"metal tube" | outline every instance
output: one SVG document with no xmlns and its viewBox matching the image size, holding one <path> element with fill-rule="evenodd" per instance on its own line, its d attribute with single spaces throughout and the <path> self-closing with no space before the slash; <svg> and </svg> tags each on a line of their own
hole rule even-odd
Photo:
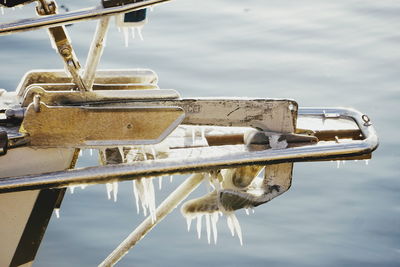
<svg viewBox="0 0 400 267">
<path fill-rule="evenodd" d="M 142 9 L 171 1 L 173 0 L 150 0 L 146 1 L 120 6 L 105 8 L 101 7 L 97 7 L 88 9 L 83 9 L 62 14 L 51 15 L 44 17 L 24 19 L 4 24 L 0 24 L 0 36 L 23 31 L 35 30 L 41 28 L 51 27 L 69 24 L 87 20 L 98 19 L 102 16 L 110 16 Z"/>
<path fill-rule="evenodd" d="M 282 150 L 274 150 L 270 149 L 259 151 L 249 151 L 243 146 L 237 146 L 208 147 L 202 148 L 200 155 L 207 155 L 206 157 L 190 158 L 190 152 L 186 155 L 184 149 L 179 150 L 180 157 L 170 158 L 146 162 L 136 162 L 132 164 L 110 165 L 98 167 L 89 167 L 80 169 L 28 176 L 10 177 L 0 179 L 0 193 L 47 188 L 58 188 L 76 184 L 105 183 L 114 180 L 131 180 L 142 177 L 149 177 L 175 173 L 187 173 L 197 171 L 204 171 L 250 164 L 263 164 L 281 162 L 294 162 L 298 161 L 345 157 L 370 153 L 376 149 L 378 145 L 378 137 L 371 123 L 364 120 L 364 115 L 352 109 L 308 108 L 301 108 L 299 111 L 299 116 L 324 116 L 324 111 L 327 113 L 335 113 L 341 116 L 353 119 L 358 125 L 365 139 L 341 143 L 327 142 L 322 144 L 294 147 Z M 225 154 L 227 148 L 230 150 Z"/>
<path fill-rule="evenodd" d="M 159 223 L 170 213 L 200 184 L 204 177 L 204 173 L 198 173 L 192 175 L 187 179 L 160 204 L 156 211 L 156 219 L 153 223 L 151 216 L 147 217 L 114 251 L 101 263 L 100 262 L 99 267 L 113 266 L 115 264 L 139 241 L 155 226 Z"/>
<path fill-rule="evenodd" d="M 83 78 L 84 83 L 86 84 L 86 88 L 88 91 L 92 91 L 92 89 L 95 77 L 95 73 L 101 57 L 105 44 L 105 39 L 108 31 L 110 18 L 109 16 L 103 18 L 98 21 L 96 30 L 89 52 L 86 63 L 85 70 Z"/>
</svg>

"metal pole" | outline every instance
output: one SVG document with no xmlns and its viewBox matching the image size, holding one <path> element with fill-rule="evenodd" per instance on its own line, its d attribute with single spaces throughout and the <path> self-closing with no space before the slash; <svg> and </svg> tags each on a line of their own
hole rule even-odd
<svg viewBox="0 0 400 267">
<path fill-rule="evenodd" d="M 81 66 L 76 56 L 66 30 L 64 26 L 58 26 L 54 27 L 50 27 L 48 30 L 50 37 L 54 43 L 58 52 L 62 58 L 64 62 L 66 68 L 72 77 L 73 81 L 77 85 L 78 89 L 82 92 L 86 91 L 86 88 L 81 76 L 80 73 Z M 42 16 L 55 15 L 57 14 L 57 6 L 55 1 L 40 0 L 36 10 L 38 15 Z"/>
<path fill-rule="evenodd" d="M 99 267 L 105 267 L 112 266 L 118 262 L 135 244 L 139 241 L 156 225 L 162 220 L 174 209 L 200 184 L 204 177 L 204 173 L 197 173 L 192 175 L 187 179 L 173 192 L 163 201 L 156 211 L 156 220 L 152 222 L 151 216 L 147 217 L 120 245 L 101 263 L 100 262 Z"/>
<path fill-rule="evenodd" d="M 83 80 L 86 86 L 87 90 L 92 91 L 92 89 L 95 77 L 95 73 L 104 49 L 106 36 L 108 31 L 110 18 L 109 16 L 104 17 L 98 21 L 96 31 L 93 39 L 91 45 L 87 58 Z"/>
</svg>

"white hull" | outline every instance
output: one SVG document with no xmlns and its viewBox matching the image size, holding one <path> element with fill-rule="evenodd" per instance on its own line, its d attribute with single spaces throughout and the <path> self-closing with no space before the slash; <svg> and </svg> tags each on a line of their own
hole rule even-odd
<svg viewBox="0 0 400 267">
<path fill-rule="evenodd" d="M 0 194 L 0 237 L 4 241 L 0 247 L 0 266 L 31 266 L 32 260 L 18 259 L 14 258 L 19 256 L 15 254 L 20 245 L 20 250 L 24 247 L 23 242 L 26 242 L 26 232 L 29 231 L 27 222 L 35 216 L 32 212 L 34 208 L 39 195 L 40 190 L 33 190 L 29 191 L 6 193 Z M 65 170 L 70 167 L 74 153 L 74 149 L 34 149 L 26 147 L 10 149 L 6 155 L 0 157 L 0 179 L 5 177 L 23 175 L 38 174 L 46 172 Z M 27 259 L 34 257 L 37 251 L 29 251 L 25 252 L 21 251 L 25 255 Z M 43 231 L 47 225 L 47 219 Z M 40 233 L 32 233 L 39 234 L 41 239 Z"/>
</svg>

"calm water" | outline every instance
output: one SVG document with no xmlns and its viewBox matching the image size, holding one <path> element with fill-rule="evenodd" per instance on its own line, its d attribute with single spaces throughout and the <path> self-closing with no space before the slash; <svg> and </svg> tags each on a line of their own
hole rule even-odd
<svg viewBox="0 0 400 267">
<path fill-rule="evenodd" d="M 144 42 L 136 40 L 125 49 L 122 36 L 113 25 L 109 34 L 107 47 L 101 64 L 101 68 L 125 68 L 144 67 L 153 69 L 159 74 L 161 87 L 178 89 L 184 97 L 197 96 L 249 96 L 294 98 L 301 106 L 351 106 L 369 115 L 372 119 L 380 137 L 380 146 L 367 166 L 363 161 L 345 163 L 338 169 L 335 163 L 297 163 L 294 168 L 293 185 L 287 193 L 256 209 L 255 214 L 247 217 L 243 211 L 236 212 L 244 233 L 244 247 L 229 234 L 225 221 L 219 221 L 219 239 L 217 245 L 208 245 L 206 239 L 197 240 L 194 230 L 187 234 L 185 221 L 178 210 L 169 216 L 120 262 L 119 266 L 369 266 L 400 266 L 400 143 L 398 139 L 400 104 L 400 2 L 387 0 L 375 1 L 356 1 L 352 0 L 324 1 L 255 0 L 251 1 L 224 0 L 216 1 L 182 0 L 156 8 L 150 15 L 150 22 L 144 29 Z M 107 200 L 105 186 L 92 186 L 66 195 L 62 207 L 60 220 L 53 216 L 37 256 L 35 266 L 94 266 L 101 262 L 144 218 L 136 214 L 130 182 L 121 183 L 117 203 Z M 24 72 L 34 68 L 62 68 L 61 61 L 50 47 L 45 30 L 0 38 L 0 87 L 13 91 Z M 68 27 L 78 55 L 83 63 L 95 24 L 91 22 Z M 184 177 L 177 176 L 171 184 L 165 178 L 163 190 L 156 192 L 158 204 Z M 80 166 L 92 164 L 96 161 L 86 153 L 80 162 Z M 13 11 L 6 10 L 7 18 L 28 13 L 26 9 Z M 72 9 L 85 6 L 77 1 L 60 1 Z M 201 186 L 193 196 L 205 193 L 207 187 Z"/>
</svg>

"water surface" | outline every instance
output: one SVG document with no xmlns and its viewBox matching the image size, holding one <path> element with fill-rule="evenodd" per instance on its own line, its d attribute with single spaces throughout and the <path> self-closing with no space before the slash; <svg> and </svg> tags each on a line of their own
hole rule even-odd
<svg viewBox="0 0 400 267">
<path fill-rule="evenodd" d="M 338 106 L 353 107 L 369 115 L 373 121 L 380 138 L 380 146 L 367 166 L 364 161 L 348 162 L 339 168 L 333 162 L 295 163 L 292 187 L 287 193 L 256 209 L 255 214 L 247 217 L 243 210 L 237 213 L 244 233 L 244 246 L 240 247 L 239 240 L 231 237 L 224 221 L 219 221 L 219 239 L 217 245 L 208 245 L 205 237 L 198 241 L 194 231 L 187 233 L 185 221 L 177 209 L 147 236 L 120 262 L 119 266 L 393 266 L 400 265 L 400 185 L 399 176 L 400 144 L 398 140 L 400 65 L 400 3 L 396 1 L 357 1 L 353 0 L 323 1 L 258 0 L 250 1 L 225 0 L 215 1 L 184 0 L 158 7 L 148 15 L 150 20 L 143 32 L 145 41 L 134 40 L 126 49 L 122 35 L 112 26 L 100 68 L 151 68 L 159 74 L 161 88 L 176 88 L 183 97 L 202 96 L 249 96 L 291 98 L 296 100 L 300 106 Z M 106 199 L 105 185 L 93 186 L 66 195 L 62 206 L 60 219 L 52 217 L 34 266 L 93 266 L 101 262 L 144 218 L 136 213 L 130 182 L 122 182 L 117 203 Z M 36 68 L 63 68 L 61 61 L 51 47 L 44 30 L 0 37 L 0 87 L 13 91 L 25 71 Z M 68 27 L 78 56 L 83 63 L 96 23 L 90 22 Z M 163 190 L 156 192 L 158 204 L 185 178 L 178 175 L 171 184 L 165 178 Z M 14 11 L 7 10 L 2 20 L 30 12 L 18 9 Z M 71 9 L 83 7 L 82 1 L 60 1 Z M 83 166 L 95 161 L 87 152 L 79 164 Z M 204 194 L 207 187 L 201 186 L 193 196 Z M 98 1 L 86 1 L 92 5 Z"/>
</svg>

